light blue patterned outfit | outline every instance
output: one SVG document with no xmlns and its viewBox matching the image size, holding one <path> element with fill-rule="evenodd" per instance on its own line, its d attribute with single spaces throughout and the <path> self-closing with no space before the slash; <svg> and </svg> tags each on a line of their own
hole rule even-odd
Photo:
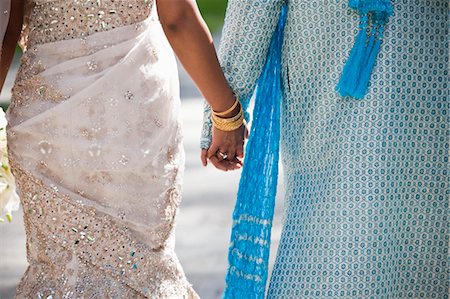
<svg viewBox="0 0 450 299">
<path fill-rule="evenodd" d="M 282 236 L 268 291 L 269 298 L 449 298 L 448 235 L 448 153 L 449 148 L 448 111 L 448 0 L 394 0 L 394 11 L 385 30 L 383 43 L 375 66 L 367 95 L 361 100 L 339 96 L 335 89 L 358 28 L 358 14 L 348 8 L 348 2 L 344 0 L 290 0 L 283 46 L 283 72 L 284 98 L 282 104 L 281 154 L 284 172 L 286 209 Z M 219 55 L 224 72 L 233 90 L 243 99 L 250 97 L 263 66 L 271 37 L 277 23 L 282 0 L 230 0 L 227 13 Z M 211 126 L 206 108 L 202 147 L 209 145 Z"/>
</svg>

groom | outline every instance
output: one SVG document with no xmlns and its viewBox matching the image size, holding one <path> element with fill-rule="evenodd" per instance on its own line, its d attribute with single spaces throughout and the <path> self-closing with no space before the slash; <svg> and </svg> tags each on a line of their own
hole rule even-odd
<svg viewBox="0 0 450 299">
<path fill-rule="evenodd" d="M 334 2 L 289 0 L 282 56 L 281 150 L 285 181 L 286 212 L 281 240 L 268 292 L 269 298 L 447 298 L 449 287 L 447 278 L 448 228 L 447 224 L 448 202 L 446 159 L 448 125 L 446 118 L 448 70 L 448 46 L 446 29 L 448 1 L 440 0 L 429 3 L 405 0 L 393 7 L 386 1 L 350 1 L 350 6 L 341 1 Z M 229 0 L 219 55 L 222 67 L 233 91 L 245 104 L 251 96 L 266 60 L 271 38 L 275 30 L 284 1 L 251 1 Z M 359 100 L 353 91 L 365 88 L 352 81 L 356 72 L 363 77 L 362 69 L 377 58 L 366 94 Z M 209 110 L 206 106 L 201 146 L 204 159 L 212 142 Z M 259 261 L 260 256 L 248 256 L 238 250 L 232 252 L 244 265 Z M 231 269 L 229 273 L 256 282 L 260 277 Z M 345 91 L 342 86 L 336 91 L 343 70 L 350 97 L 344 97 Z M 383 25 L 390 7 L 394 12 L 387 24 Z M 252 236 L 250 231 L 245 236 L 249 242 L 263 236 Z M 368 8 L 386 9 L 385 14 Z M 379 42 L 384 29 L 383 44 Z M 367 31 L 377 35 L 366 36 Z"/>
</svg>

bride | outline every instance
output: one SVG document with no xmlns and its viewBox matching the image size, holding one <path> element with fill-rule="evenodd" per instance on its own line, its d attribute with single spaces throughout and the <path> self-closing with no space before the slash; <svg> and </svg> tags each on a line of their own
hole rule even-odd
<svg viewBox="0 0 450 299">
<path fill-rule="evenodd" d="M 7 112 L 8 125 L 7 132 L 10 162 L 20 192 L 26 230 L 28 267 L 17 290 L 16 298 L 194 298 L 198 297 L 188 282 L 174 252 L 174 225 L 180 198 L 184 160 L 180 117 L 179 88 L 176 66 L 172 48 L 213 109 L 214 141 L 208 158 L 218 169 L 231 170 L 240 168 L 245 129 L 240 104 L 231 91 L 219 66 L 210 35 L 193 0 L 134 0 L 130 1 L 120 0 L 15 0 L 8 3 L 2 19 L 4 37 L 2 45 L 0 87 L 4 81 L 18 39 L 24 52 L 14 86 L 11 104 Z"/>
</svg>

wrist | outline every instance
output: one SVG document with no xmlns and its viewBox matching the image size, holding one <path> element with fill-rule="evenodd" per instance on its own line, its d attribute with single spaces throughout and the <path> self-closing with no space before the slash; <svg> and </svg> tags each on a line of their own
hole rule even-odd
<svg viewBox="0 0 450 299">
<path fill-rule="evenodd" d="M 212 113 L 222 118 L 230 118 L 235 116 L 239 113 L 241 109 L 241 105 L 238 97 L 236 97 L 233 93 L 232 96 L 228 98 L 233 100 L 227 103 L 228 104 L 223 105 L 221 109 L 216 109 L 216 107 L 211 107 L 212 111 Z"/>
<path fill-rule="evenodd" d="M 241 127 L 244 121 L 244 115 L 243 110 L 238 98 L 236 98 L 232 106 L 225 111 L 221 112 L 215 111 L 213 110 L 211 114 L 211 119 L 214 127 L 222 131 L 233 131 Z"/>
<path fill-rule="evenodd" d="M 239 102 L 234 109 L 233 109 L 229 112 L 222 115 L 222 117 L 227 118 L 235 117 L 239 113 L 241 108 L 241 104 Z"/>
<path fill-rule="evenodd" d="M 230 114 L 231 111 L 229 111 L 235 104 L 237 98 L 234 93 L 230 90 L 225 91 L 227 92 L 220 92 L 215 96 L 215 100 L 214 101 L 210 101 L 210 106 L 212 110 L 213 111 L 221 115 L 222 113 L 227 112 L 226 114 Z"/>
</svg>

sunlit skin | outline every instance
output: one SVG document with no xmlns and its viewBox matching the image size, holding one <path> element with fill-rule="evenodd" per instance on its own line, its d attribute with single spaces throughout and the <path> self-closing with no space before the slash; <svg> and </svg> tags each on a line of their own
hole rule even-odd
<svg viewBox="0 0 450 299">
<path fill-rule="evenodd" d="M 158 14 L 165 33 L 173 49 L 182 64 L 214 111 L 225 111 L 233 105 L 235 98 L 222 72 L 214 47 L 212 37 L 205 22 L 201 16 L 195 0 L 157 0 Z M 206 167 L 208 158 L 216 168 L 226 171 L 240 168 L 242 164 L 244 139 L 246 132 L 245 126 L 241 126 L 238 130 L 226 132 L 213 128 L 213 134 L 212 145 L 208 151 L 203 150 L 201 154 L 202 163 Z M 218 151 L 228 154 L 229 159 L 222 160 L 217 156 Z M 239 113 L 239 107 L 235 108 L 227 117 L 231 117 Z"/>
<path fill-rule="evenodd" d="M 213 43 L 212 37 L 202 17 L 194 0 L 156 0 L 157 8 L 160 21 L 169 42 L 178 58 L 213 110 L 218 112 L 225 111 L 233 105 L 235 98 L 224 76 L 219 64 Z M 202 165 L 206 166 L 209 160 L 216 168 L 225 171 L 238 169 L 242 166 L 244 139 L 247 134 L 247 128 L 243 125 L 239 129 L 229 132 L 225 132 L 214 128 L 212 133 L 212 145 L 208 151 L 202 149 L 201 156 Z M 0 63 L 0 89 L 3 85 L 14 54 L 15 47 L 20 37 L 23 19 L 24 0 L 13 0 L 11 4 L 10 21 L 5 35 Z M 240 111 L 238 107 L 224 117 L 232 117 Z M 227 160 L 222 160 L 217 151 L 228 154 Z"/>
</svg>

